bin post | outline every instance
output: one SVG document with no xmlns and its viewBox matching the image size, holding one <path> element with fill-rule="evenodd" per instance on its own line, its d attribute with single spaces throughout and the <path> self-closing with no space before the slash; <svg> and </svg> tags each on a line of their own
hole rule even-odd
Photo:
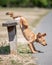
<svg viewBox="0 0 52 65">
<path fill-rule="evenodd" d="M 17 38 L 16 27 L 17 23 L 12 21 L 9 21 L 2 24 L 2 25 L 6 27 L 7 27 L 8 35 L 8 39 L 10 47 L 10 53 L 13 54 L 17 54 Z"/>
</svg>

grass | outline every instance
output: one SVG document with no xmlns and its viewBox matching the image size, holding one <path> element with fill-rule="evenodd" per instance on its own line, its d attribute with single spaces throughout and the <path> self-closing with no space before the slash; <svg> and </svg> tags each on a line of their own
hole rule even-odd
<svg viewBox="0 0 52 65">
<path fill-rule="evenodd" d="M 20 44 L 22 43 L 18 44 L 17 51 L 19 54 L 31 54 L 31 52 L 27 44 Z M 0 49 L 0 54 L 9 54 L 10 52 L 10 46 L 1 46 Z"/>
<path fill-rule="evenodd" d="M 30 57 L 32 53 L 29 48 L 27 44 L 18 44 L 17 53 L 18 51 L 19 55 L 21 55 L 23 57 Z"/>
<path fill-rule="evenodd" d="M 14 60 L 9 61 L 11 62 L 11 65 L 23 65 L 23 63 L 18 62 Z"/>
<path fill-rule="evenodd" d="M 0 62 L 3 61 L 1 57 L 0 58 Z"/>
<path fill-rule="evenodd" d="M 17 62 L 14 60 L 9 61 L 11 62 L 11 65 L 17 65 Z"/>
<path fill-rule="evenodd" d="M 18 54 L 17 57 L 12 56 L 12 58 L 10 55 L 8 59 L 7 57 L 9 56 L 6 56 L 6 59 L 8 60 L 5 61 L 5 59 L 3 60 L 4 59 L 0 57 L 0 64 L 3 65 L 3 63 L 3 62 L 6 62 L 7 63 L 4 63 L 4 65 L 6 64 L 7 65 L 26 65 L 24 64 L 29 65 L 35 65 L 33 61 L 32 63 L 33 59 L 31 58 L 32 56 L 30 55 L 32 55 L 30 50 L 27 44 L 23 44 L 19 43 L 17 49 Z M 6 52 L 6 49 L 9 49 L 8 45 L 7 47 L 3 47 L 1 48 L 5 53 L 9 51 L 7 50 Z M 20 61 L 18 58 L 18 57 L 21 59 Z M 21 58 L 22 56 L 22 60 Z"/>
</svg>

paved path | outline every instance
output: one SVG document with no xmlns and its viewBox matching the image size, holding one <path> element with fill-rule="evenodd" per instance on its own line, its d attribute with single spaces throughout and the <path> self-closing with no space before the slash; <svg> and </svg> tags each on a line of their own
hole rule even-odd
<svg viewBox="0 0 52 65">
<path fill-rule="evenodd" d="M 36 44 L 36 48 L 39 50 L 43 51 L 45 53 L 40 53 L 33 55 L 36 56 L 38 58 L 37 63 L 39 65 L 52 65 L 52 12 L 49 13 L 49 14 L 44 17 L 41 21 L 41 22 L 36 28 L 36 33 L 41 32 L 41 33 L 46 32 L 47 33 L 46 40 L 48 45 L 44 47 L 39 44 Z"/>
</svg>

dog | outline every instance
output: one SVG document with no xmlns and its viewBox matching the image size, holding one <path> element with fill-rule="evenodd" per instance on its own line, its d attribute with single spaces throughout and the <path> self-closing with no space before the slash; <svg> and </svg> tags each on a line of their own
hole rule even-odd
<svg viewBox="0 0 52 65">
<path fill-rule="evenodd" d="M 35 42 L 39 43 L 44 46 L 48 45 L 47 44 L 46 41 L 44 37 L 46 36 L 46 33 L 41 34 L 40 32 L 37 34 L 36 34 L 29 29 L 29 26 L 26 19 L 24 17 L 20 16 L 13 16 L 15 15 L 11 12 L 7 12 L 6 15 L 10 15 L 10 17 L 11 17 L 15 20 L 16 20 L 18 24 L 19 24 L 23 35 L 28 42 L 28 45 L 32 53 L 36 53 L 41 51 L 36 50 L 36 49 L 33 43 Z"/>
</svg>

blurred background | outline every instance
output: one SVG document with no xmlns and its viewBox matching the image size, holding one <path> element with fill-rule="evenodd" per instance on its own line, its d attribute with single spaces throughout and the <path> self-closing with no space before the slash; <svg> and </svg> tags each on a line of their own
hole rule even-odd
<svg viewBox="0 0 52 65">
<path fill-rule="evenodd" d="M 0 7 L 42 7 L 51 8 L 52 6 L 52 0 L 0 0 Z"/>
</svg>

